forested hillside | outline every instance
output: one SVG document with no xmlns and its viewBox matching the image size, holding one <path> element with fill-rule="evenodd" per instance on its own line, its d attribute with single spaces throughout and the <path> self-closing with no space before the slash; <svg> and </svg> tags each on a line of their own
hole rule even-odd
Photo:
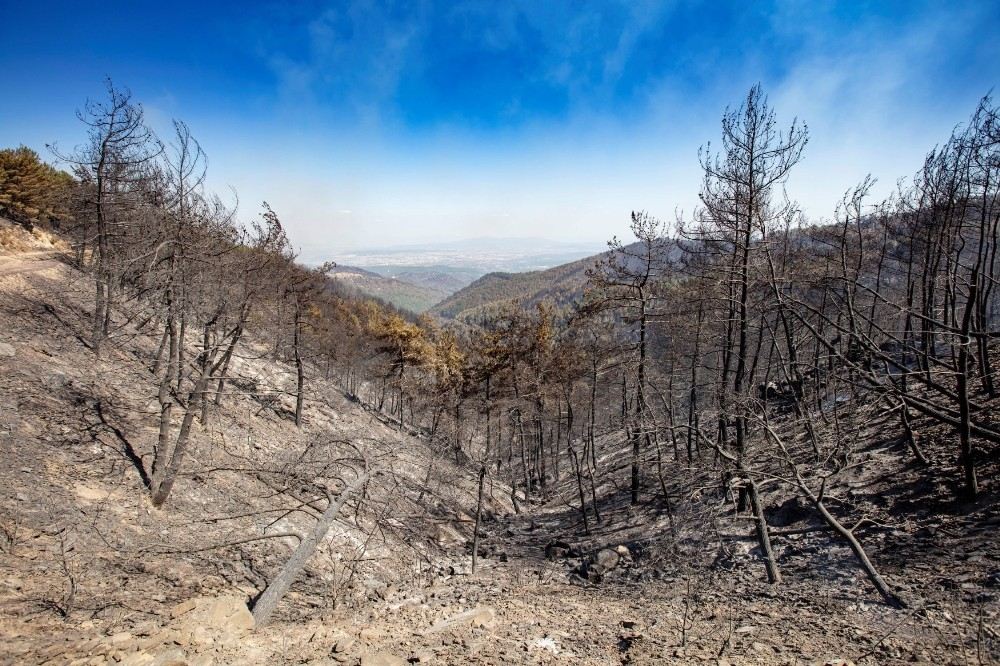
<svg viewBox="0 0 1000 666">
<path fill-rule="evenodd" d="M 503 306 L 515 303 L 529 308 L 546 301 L 561 307 L 579 300 L 586 284 L 586 271 L 594 265 L 596 258 L 587 258 L 541 271 L 518 273 L 489 273 L 436 304 L 429 312 L 445 318 L 471 322 L 478 322 L 496 314 Z"/>
<path fill-rule="evenodd" d="M 389 277 L 449 295 L 466 286 L 482 275 L 474 269 L 450 266 L 405 266 L 379 265 L 369 267 L 370 270 L 384 276 Z"/>
<path fill-rule="evenodd" d="M 575 663 L 990 663 L 999 659 L 1000 391 L 997 378 L 1000 295 L 1000 108 L 987 96 L 886 200 L 873 200 L 870 176 L 850 185 L 829 219 L 805 219 L 787 179 L 808 152 L 809 129 L 773 110 L 759 85 L 722 114 L 720 141 L 700 151 L 700 208 L 674 224 L 642 211 L 631 213 L 632 240 L 613 240 L 600 256 L 532 274 L 488 274 L 418 318 L 334 286 L 327 271 L 299 266 L 278 210 L 241 213 L 205 188 L 206 156 L 188 125 L 175 120 L 171 136 L 156 136 L 130 93 L 109 84 L 106 96 L 83 107 L 81 147 L 54 153 L 65 174 L 23 150 L 0 151 L 0 243 L 0 345 L 3 464 L 0 634 L 17 662 L 132 663 Z"/>
</svg>

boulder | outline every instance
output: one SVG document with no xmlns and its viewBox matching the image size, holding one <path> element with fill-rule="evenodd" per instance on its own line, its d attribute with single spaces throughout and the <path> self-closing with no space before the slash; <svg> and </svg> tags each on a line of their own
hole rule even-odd
<svg viewBox="0 0 1000 666">
<path fill-rule="evenodd" d="M 155 657 L 147 652 L 140 651 L 126 655 L 119 664 L 122 666 L 148 666 L 154 662 Z"/>
<path fill-rule="evenodd" d="M 616 549 L 604 548 L 586 558 L 584 558 L 574 572 L 591 583 L 597 583 L 601 582 L 606 574 L 618 566 L 622 560 L 622 557 Z"/>
<path fill-rule="evenodd" d="M 170 610 L 170 616 L 175 619 L 197 608 L 199 602 L 195 599 L 189 599 L 176 605 Z"/>
<path fill-rule="evenodd" d="M 199 645 L 207 645 L 212 643 L 214 638 L 210 630 L 203 626 L 198 626 L 193 629 L 190 636 L 190 642 Z"/>
<path fill-rule="evenodd" d="M 228 632 L 240 632 L 252 630 L 254 626 L 254 619 L 243 599 L 234 595 L 227 595 L 215 599 L 208 608 L 206 620 L 209 627 Z"/>
<path fill-rule="evenodd" d="M 598 583 L 602 581 L 605 573 L 605 568 L 598 563 L 587 560 L 579 566 L 579 575 L 588 581 L 594 583 Z"/>
<path fill-rule="evenodd" d="M 372 578 L 368 578 L 363 583 L 363 587 L 365 588 L 367 598 L 372 601 L 383 600 L 388 596 L 388 586 L 385 582 Z"/>
<path fill-rule="evenodd" d="M 108 639 L 108 643 L 114 646 L 119 646 L 124 645 L 133 641 L 134 637 L 132 633 L 125 631 L 112 634 Z"/>
<path fill-rule="evenodd" d="M 332 653 L 339 654 L 343 654 L 348 652 L 354 647 L 356 640 L 352 637 L 344 635 L 337 636 L 332 648 Z"/>
<path fill-rule="evenodd" d="M 243 635 L 254 628 L 254 619 L 241 595 L 230 594 L 217 597 L 199 597 L 187 600 L 176 605 L 170 610 L 172 620 L 168 626 L 148 636 L 136 641 L 141 650 L 152 650 L 157 647 L 173 644 L 189 646 L 228 645 L 237 643 Z"/>
<path fill-rule="evenodd" d="M 621 557 L 617 551 L 609 548 L 604 548 L 597 552 L 592 558 L 593 563 L 601 566 L 606 572 L 615 568 L 620 564 Z"/>
<path fill-rule="evenodd" d="M 415 653 L 410 656 L 408 660 L 409 663 L 431 663 L 434 659 L 434 654 L 428 650 L 424 650 Z"/>
</svg>

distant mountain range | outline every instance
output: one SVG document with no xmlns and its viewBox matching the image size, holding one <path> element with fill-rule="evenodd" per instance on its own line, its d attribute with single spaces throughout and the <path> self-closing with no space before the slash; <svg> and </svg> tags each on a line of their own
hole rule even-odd
<svg viewBox="0 0 1000 666">
<path fill-rule="evenodd" d="M 368 271 L 379 274 L 385 278 L 393 279 L 440 292 L 447 296 L 467 286 L 483 274 L 482 270 L 476 269 L 437 265 L 429 266 L 407 266 L 376 265 L 365 267 Z"/>
<path fill-rule="evenodd" d="M 359 267 L 371 270 L 378 266 L 383 271 L 390 267 L 399 270 L 415 267 L 459 268 L 478 273 L 473 279 L 489 272 L 499 271 L 516 272 L 545 269 L 601 252 L 604 243 L 556 241 L 539 238 L 477 238 L 465 240 L 395 246 L 341 253 L 332 258 L 339 264 Z"/>
</svg>

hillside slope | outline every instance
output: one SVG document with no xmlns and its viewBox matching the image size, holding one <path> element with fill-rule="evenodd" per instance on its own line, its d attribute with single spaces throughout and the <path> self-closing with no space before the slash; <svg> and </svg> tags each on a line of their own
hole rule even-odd
<svg viewBox="0 0 1000 666">
<path fill-rule="evenodd" d="M 494 272 L 485 275 L 466 287 L 454 293 L 435 305 L 429 312 L 440 317 L 474 323 L 483 316 L 495 312 L 506 304 L 517 303 L 524 308 L 531 308 L 543 301 L 549 302 L 560 310 L 582 301 L 587 282 L 587 272 L 608 256 L 608 251 L 542 270 L 523 272 Z M 625 262 L 634 266 L 644 250 L 640 242 L 623 246 L 621 250 Z M 677 244 L 667 243 L 665 260 L 676 261 L 679 257 Z"/>
<path fill-rule="evenodd" d="M 550 300 L 559 307 L 578 300 L 582 295 L 586 280 L 586 271 L 594 265 L 598 257 L 590 257 L 544 270 L 519 273 L 496 272 L 487 274 L 433 306 L 429 313 L 446 318 L 470 322 L 500 307 L 505 303 L 516 301 L 529 308 L 540 301 Z"/>
<path fill-rule="evenodd" d="M 445 265 L 374 265 L 365 267 L 370 271 L 377 273 L 385 277 L 397 279 L 411 284 L 427 288 L 443 294 L 443 298 L 467 286 L 483 275 L 483 271 L 476 269 Z"/>
<path fill-rule="evenodd" d="M 28 252 L 0 252 L 0 545 L 0 663 L 67 663 L 101 646 L 112 664 L 112 647 L 142 663 L 175 648 L 206 657 L 201 663 L 275 663 L 284 648 L 301 640 L 297 654 L 320 656 L 298 625 L 370 603 L 390 586 L 423 586 L 447 570 L 471 529 L 467 513 L 475 508 L 475 473 L 440 455 L 430 442 L 401 433 L 310 371 L 304 428 L 298 430 L 291 419 L 294 371 L 251 345 L 234 364 L 233 392 L 204 427 L 196 424 L 187 463 L 165 509 L 152 508 L 144 483 L 157 431 L 156 391 L 149 368 L 156 341 L 119 320 L 115 343 L 97 360 L 83 343 L 91 281 L 61 261 L 59 253 L 33 248 Z M 353 501 L 278 610 L 275 622 L 248 639 L 230 634 L 183 638 L 179 648 L 169 631 L 179 603 L 200 599 L 236 599 L 240 606 L 261 591 L 298 543 L 294 534 L 309 533 L 323 504 L 296 489 L 316 467 L 357 451 L 377 473 L 361 506 Z M 504 511 L 504 503 L 487 498 L 489 512 Z M 341 623 L 329 623 L 328 635 Z"/>
<path fill-rule="evenodd" d="M 690 499 L 678 511 L 656 501 L 629 506 L 627 444 L 620 430 L 610 425 L 597 436 L 595 463 L 603 472 L 596 490 L 603 518 L 584 535 L 576 502 L 580 486 L 566 458 L 540 501 L 522 502 L 519 515 L 506 500 L 511 490 L 489 474 L 484 491 L 487 516 L 478 572 L 468 570 L 477 467 L 457 464 L 432 443 L 400 432 L 311 371 L 303 429 L 290 421 L 292 370 L 252 344 L 236 364 L 233 392 L 204 428 L 196 424 L 194 450 L 166 509 L 151 508 L 141 476 L 156 436 L 155 391 L 148 368 L 156 340 L 121 320 L 100 361 L 82 344 L 93 283 L 41 245 L 28 252 L 0 252 L 0 578 L 0 664 L 193 664 L 467 664 L 553 663 L 814 664 L 991 663 L 1000 657 L 996 491 L 992 486 L 975 506 L 954 505 L 949 488 L 931 483 L 899 443 L 893 419 L 874 403 L 853 409 L 868 444 L 851 469 L 828 488 L 867 520 L 857 531 L 884 575 L 913 603 L 907 610 L 889 608 L 871 589 L 847 550 L 797 503 L 774 503 L 775 490 L 764 489 L 778 555 L 787 579 L 779 586 L 767 585 L 746 517 L 725 510 L 677 460 L 668 487 Z M 352 501 L 281 605 L 272 625 L 252 628 L 244 605 L 264 587 L 314 522 L 315 512 L 292 472 L 305 461 L 328 464 L 344 441 L 358 448 L 381 473 L 361 504 Z M 943 479 L 953 464 L 948 431 L 920 422 L 931 464 Z M 701 546 L 708 514 L 716 546 Z"/>
</svg>

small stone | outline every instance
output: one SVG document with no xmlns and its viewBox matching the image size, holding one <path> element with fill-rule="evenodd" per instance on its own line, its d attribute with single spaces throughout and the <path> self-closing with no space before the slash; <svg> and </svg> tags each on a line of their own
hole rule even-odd
<svg viewBox="0 0 1000 666">
<path fill-rule="evenodd" d="M 428 663 L 432 661 L 434 657 L 433 653 L 427 650 L 415 653 L 408 659 L 409 663 Z"/>
<path fill-rule="evenodd" d="M 127 655 L 121 662 L 121 666 L 146 666 L 153 663 L 154 659 L 154 656 L 146 652 L 142 652 L 138 652 Z"/>
<path fill-rule="evenodd" d="M 387 652 L 379 652 L 375 653 L 365 653 L 360 660 L 360 666 L 405 666 L 406 662 L 401 658 Z"/>
<path fill-rule="evenodd" d="M 614 550 L 606 548 L 597 552 L 592 561 L 596 564 L 601 566 L 605 570 L 611 570 L 618 566 L 621 556 Z"/>
<path fill-rule="evenodd" d="M 193 599 L 189 599 L 176 605 L 171 610 L 169 615 L 173 618 L 177 618 L 193 610 L 197 607 L 197 600 Z"/>
<path fill-rule="evenodd" d="M 557 643 L 552 637 L 545 637 L 536 640 L 534 643 L 535 648 L 546 650 L 552 654 L 556 654 L 560 651 Z"/>
<path fill-rule="evenodd" d="M 174 648 L 166 651 L 156 656 L 150 666 L 187 666 L 188 663 L 184 651 L 178 648 Z"/>
<path fill-rule="evenodd" d="M 482 607 L 463 612 L 441 621 L 437 623 L 423 633 L 430 634 L 436 633 L 460 626 L 469 625 L 475 627 L 488 628 L 492 626 L 495 620 L 495 613 L 491 608 Z"/>
<path fill-rule="evenodd" d="M 354 638 L 344 636 L 346 637 L 339 637 L 333 645 L 333 652 L 340 654 L 348 652 L 355 644 L 356 642 Z"/>
</svg>

